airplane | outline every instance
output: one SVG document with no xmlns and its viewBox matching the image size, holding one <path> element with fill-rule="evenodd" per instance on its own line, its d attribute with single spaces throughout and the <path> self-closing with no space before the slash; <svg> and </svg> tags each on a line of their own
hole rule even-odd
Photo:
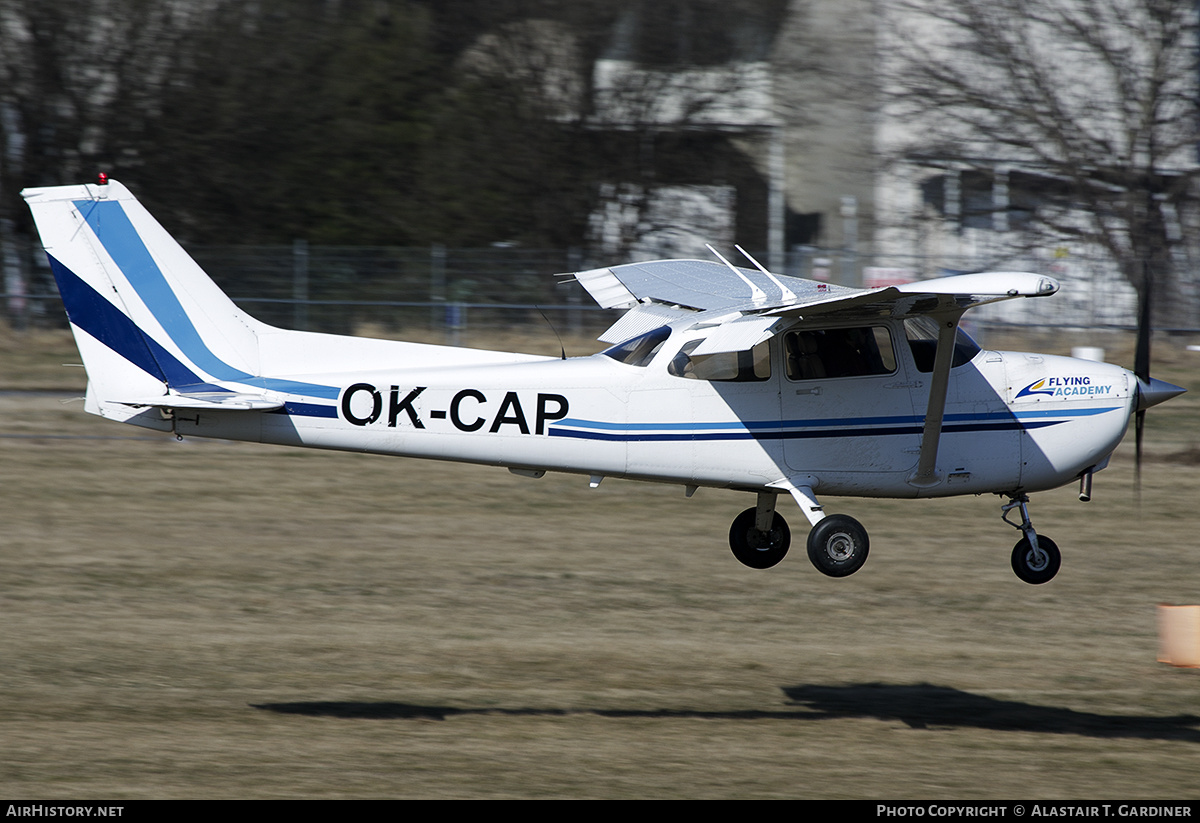
<svg viewBox="0 0 1200 823">
<path fill-rule="evenodd" d="M 986 272 L 862 289 L 774 274 L 746 255 L 753 268 L 736 267 L 713 249 L 716 260 L 658 260 L 576 272 L 573 276 L 602 307 L 626 310 L 599 339 L 611 347 L 586 357 L 559 358 L 279 329 L 260 322 L 236 307 L 123 185 L 102 175 L 98 183 L 24 190 L 87 371 L 86 411 L 115 421 L 185 435 L 495 465 L 535 479 L 550 471 L 585 475 L 593 488 L 608 476 L 682 485 L 689 499 L 699 487 L 750 492 L 756 503 L 733 519 L 729 545 L 738 561 L 757 570 L 773 567 L 787 555 L 792 536 L 777 499 L 790 496 L 810 524 L 806 551 L 817 570 L 836 579 L 858 572 L 868 557 L 870 539 L 861 523 L 845 514 L 825 514 L 817 494 L 900 499 L 993 493 L 1003 498 L 1001 518 L 1022 533 L 1009 559 L 1016 576 L 1030 584 L 1046 583 L 1060 570 L 1061 550 L 1029 520 L 1029 494 L 1079 481 L 1081 500 L 1090 498 L 1093 473 L 1105 468 L 1135 414 L 1140 438 L 1143 411 L 1185 391 L 1147 374 L 1136 374 L 1114 365 L 1053 355 L 982 350 L 959 326 L 964 311 L 997 301 L 1049 297 L 1060 288 L 1055 279 L 1031 272 Z"/>
</svg>

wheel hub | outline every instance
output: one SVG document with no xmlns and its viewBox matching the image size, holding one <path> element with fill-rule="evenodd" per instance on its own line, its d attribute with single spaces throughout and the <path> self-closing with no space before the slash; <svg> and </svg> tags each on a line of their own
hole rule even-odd
<svg viewBox="0 0 1200 823">
<path fill-rule="evenodd" d="M 750 547 L 758 551 L 769 551 L 774 549 L 781 543 L 780 536 L 777 530 L 764 531 L 760 531 L 756 529 L 750 529 L 747 535 L 747 542 Z"/>
<path fill-rule="evenodd" d="M 1048 567 L 1050 560 L 1048 553 L 1031 549 L 1026 556 L 1026 563 L 1030 570 L 1039 572 L 1044 570 Z"/>
<path fill-rule="evenodd" d="M 831 536 L 827 544 L 827 552 L 831 558 L 837 561 L 844 561 L 853 556 L 854 550 L 854 544 L 850 535 L 840 532 Z"/>
<path fill-rule="evenodd" d="M 813 527 L 809 534 L 807 546 L 809 559 L 820 572 L 831 577 L 846 577 L 858 571 L 866 561 L 869 551 L 869 538 L 860 523 L 847 515 L 836 514 L 823 517 Z"/>
</svg>

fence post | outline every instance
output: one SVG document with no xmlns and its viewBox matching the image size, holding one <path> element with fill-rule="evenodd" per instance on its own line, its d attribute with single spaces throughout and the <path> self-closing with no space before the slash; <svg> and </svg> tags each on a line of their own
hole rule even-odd
<svg viewBox="0 0 1200 823">
<path fill-rule="evenodd" d="M 295 239 L 293 243 L 293 328 L 300 330 L 308 330 L 308 304 L 309 252 L 307 239 Z"/>
<path fill-rule="evenodd" d="M 9 320 L 14 330 L 24 331 L 27 324 L 28 303 L 26 299 L 26 282 L 22 272 L 21 259 L 17 252 L 13 220 L 3 217 L 0 221 L 0 258 L 3 270 L 3 291 L 8 295 L 7 306 Z"/>
<path fill-rule="evenodd" d="M 846 195 L 841 197 L 840 213 L 843 219 L 843 247 L 841 259 L 841 284 L 847 286 L 862 286 L 861 278 L 856 276 L 857 272 L 856 262 L 858 239 L 858 207 L 857 198 L 852 195 Z"/>
<path fill-rule="evenodd" d="M 461 331 L 466 328 L 466 317 L 467 307 L 458 300 L 444 305 L 446 336 L 447 345 L 456 346 L 461 346 Z"/>
<path fill-rule="evenodd" d="M 441 244 L 432 244 L 430 251 L 430 286 L 429 299 L 432 304 L 444 303 L 446 299 L 445 288 L 446 259 L 447 255 L 445 246 Z M 441 325 L 445 325 L 445 309 L 438 305 L 432 305 L 430 313 L 430 331 L 434 331 Z"/>
</svg>

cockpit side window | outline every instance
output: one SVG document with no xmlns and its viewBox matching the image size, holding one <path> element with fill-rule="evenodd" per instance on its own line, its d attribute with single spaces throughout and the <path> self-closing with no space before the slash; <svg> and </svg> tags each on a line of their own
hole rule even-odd
<svg viewBox="0 0 1200 823">
<path fill-rule="evenodd" d="M 769 342 L 765 341 L 747 351 L 718 353 L 697 356 L 691 355 L 704 339 L 690 341 L 684 345 L 668 365 L 668 373 L 674 376 L 689 379 L 730 382 L 754 382 L 768 380 L 771 374 Z"/>
<path fill-rule="evenodd" d="M 602 354 L 628 365 L 643 367 L 649 364 L 665 342 L 670 336 L 670 329 L 664 326 L 651 331 L 604 350 Z"/>
<path fill-rule="evenodd" d="M 787 375 L 790 380 L 803 380 L 892 374 L 896 369 L 896 361 L 890 334 L 884 326 L 797 330 L 784 334 L 784 346 Z"/>
<path fill-rule="evenodd" d="M 925 373 L 932 372 L 937 347 L 938 331 L 937 322 L 926 316 L 905 318 L 904 326 L 909 345 L 918 371 Z M 956 333 L 952 368 L 958 367 L 972 360 L 981 350 L 977 343 L 960 327 Z"/>
</svg>

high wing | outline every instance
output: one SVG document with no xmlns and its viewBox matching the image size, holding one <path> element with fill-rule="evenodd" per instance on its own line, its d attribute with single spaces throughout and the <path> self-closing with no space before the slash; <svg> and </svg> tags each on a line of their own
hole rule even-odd
<svg viewBox="0 0 1200 823">
<path fill-rule="evenodd" d="M 771 324 L 762 324 L 761 318 L 867 319 L 884 316 L 899 317 L 961 311 L 983 304 L 1020 297 L 1052 296 L 1060 286 L 1053 278 L 1029 272 L 992 272 L 960 275 L 893 286 L 860 289 L 699 260 L 662 260 L 621 265 L 575 273 L 575 278 L 602 307 L 631 309 L 600 338 L 608 342 L 617 342 L 649 328 L 690 316 L 699 324 L 745 324 L 742 335 L 728 334 L 730 348 L 709 348 L 709 352 L 732 351 Z M 746 323 L 750 316 L 760 318 L 760 322 Z"/>
<path fill-rule="evenodd" d="M 973 306 L 1020 297 L 1052 296 L 1060 287 L 1053 278 L 1029 272 L 994 272 L 969 274 L 870 289 L 860 289 L 699 260 L 664 260 L 626 264 L 576 273 L 574 277 L 602 307 L 630 309 L 599 338 L 604 342 L 617 343 L 664 324 L 690 317 L 695 326 L 710 325 L 719 328 L 694 355 L 746 350 L 798 320 L 811 317 L 848 320 L 949 313 L 960 314 Z"/>
<path fill-rule="evenodd" d="M 1058 292 L 1059 283 L 1051 277 L 1029 272 L 992 272 L 968 274 L 870 289 L 853 288 L 732 266 L 722 259 L 722 263 L 697 260 L 666 260 L 627 264 L 577 273 L 575 277 L 602 307 L 630 309 L 599 339 L 614 343 L 655 327 L 690 318 L 692 327 L 711 325 L 714 331 L 691 353 L 698 355 L 747 350 L 795 323 L 817 316 L 823 320 L 866 320 L 890 317 L 929 316 L 936 320 L 939 330 L 918 467 L 908 482 L 918 486 L 936 483 L 936 461 L 957 328 L 962 313 L 975 306 L 1020 297 L 1044 297 Z"/>
</svg>

